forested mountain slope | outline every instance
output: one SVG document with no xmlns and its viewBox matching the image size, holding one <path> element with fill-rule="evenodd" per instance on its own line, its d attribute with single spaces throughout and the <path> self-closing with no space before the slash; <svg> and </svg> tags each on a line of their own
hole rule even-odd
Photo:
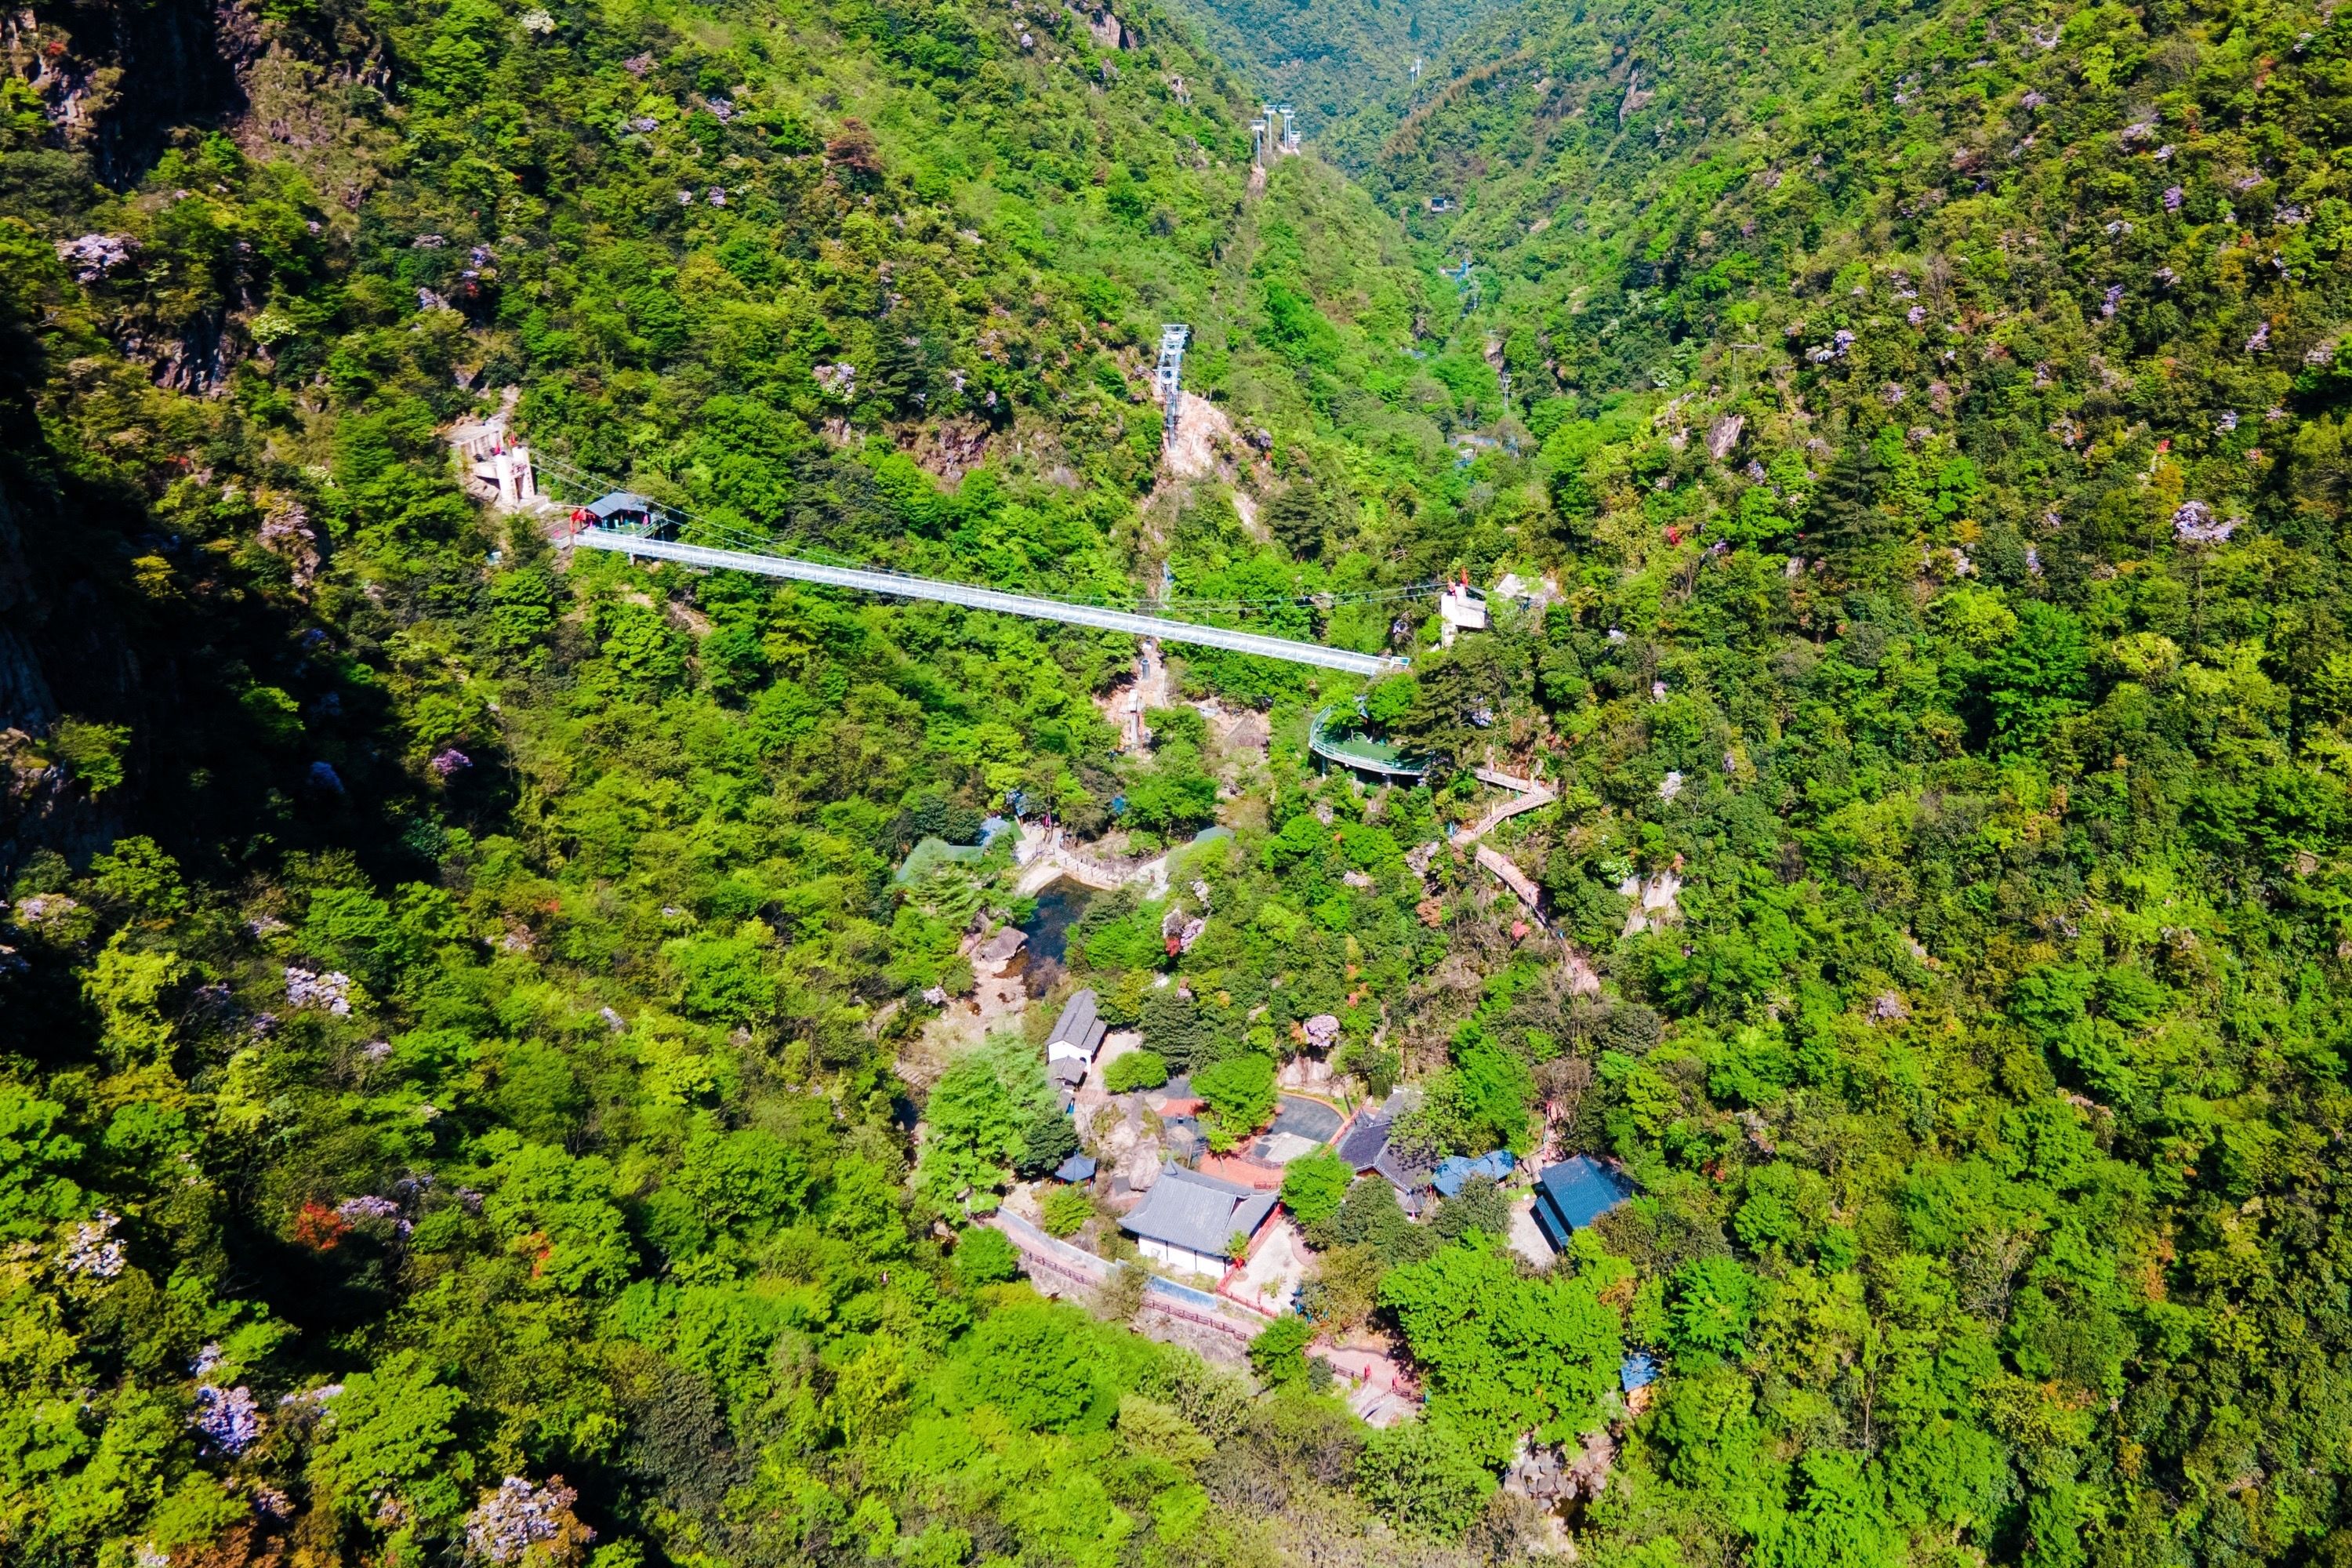
<svg viewBox="0 0 2352 1568">
<path fill-rule="evenodd" d="M 2348 1553 L 2343 1174 L 2352 661 L 2343 615 L 2346 29 L 2321 11 L 1526 5 L 1458 39 L 1359 189 L 1310 156 L 1248 175 L 1249 95 L 1162 12 L 910 3 L 435 4 L 55 9 L 9 20 L 0 191 L 5 924 L 0 939 L 0 1559 L 40 1564 L 1511 1562 L 1543 1552 L 1642 1563 L 2335 1562 Z M 1602 1156 L 1636 1194 L 1542 1270 L 1500 1245 L 1508 1210 L 1481 1184 L 1408 1222 L 1387 1184 L 1314 1160 L 1286 1191 L 1314 1277 L 1243 1374 L 1129 1331 L 1138 1274 L 1081 1308 L 1038 1300 L 982 1216 L 1087 1138 L 1046 1088 L 1041 1035 L 1074 981 L 1199 1092 L 1220 1150 L 1270 1117 L 1276 1062 L 1311 1052 L 1361 1092 L 1409 1087 L 1402 1155 Z M 1356 690 L 1296 668 L 1195 658 L 1179 690 L 1265 714 L 1271 748 L 1225 747 L 1190 705 L 1119 752 L 1103 704 L 1132 647 L 1066 629 L 576 556 L 461 494 L 438 434 L 516 386 L 515 428 L 553 461 L 641 489 L 721 531 L 1032 589 L 1126 596 L 1159 579 L 1256 626 L 1414 657 L 1364 710 L 1434 768 L 1429 787 L 1368 794 L 1308 764 L 1306 715 Z M 1023 909 L 998 847 L 895 879 L 919 839 L 969 845 L 1012 799 L 1141 856 L 1221 824 L 1161 894 L 1097 900 L 1024 1020 L 960 1055 L 933 1026 L 975 985 L 964 932 Z M 1425 1417 L 1373 1435 L 1318 1386 L 1301 1343 L 1370 1329 L 1417 1372 Z M 1144 385 L 1162 321 L 1196 328 L 1187 380 L 1230 430 L 1179 480 Z M 1541 881 L 1547 931 L 1443 837 L 1486 817 L 1488 762 L 1558 794 L 1481 840 Z M 1459 571 L 1531 585 L 1446 651 L 1399 587 Z M 1107 1184 L 1053 1189 L 1082 1241 L 1117 1256 Z M 1528 1451 L 1570 1461 L 1570 1503 L 1547 1514 L 1513 1467 Z M 1663 1373 L 1629 1404 L 1621 1351 Z"/>
<path fill-rule="evenodd" d="M 7 921 L 1 966 L 0 1556 L 15 1564 L 505 1562 L 1110 1561 L 1122 1552 L 1251 1557 L 1307 1536 L 1343 1553 L 1368 1530 L 1349 1416 L 1303 1392 L 1254 1404 L 1243 1381 L 1014 1287 L 1002 1238 L 955 1239 L 1026 1150 L 1066 1152 L 1038 1060 L 1013 1058 L 961 1125 L 942 1102 L 919 1186 L 893 1059 L 972 973 L 957 949 L 1003 858 L 898 889 L 890 870 L 925 833 L 964 839 L 1015 788 L 1089 834 L 1125 794 L 1131 845 L 1192 832 L 1220 809 L 1198 734 L 1171 720 L 1153 757 L 1118 759 L 1094 695 L 1133 655 L 1118 639 L 552 557 L 537 521 L 491 519 L 461 494 L 437 430 L 522 387 L 516 426 L 545 456 L 630 482 L 719 525 L 1041 590 L 1123 593 L 1167 562 L 1194 597 L 1241 598 L 1452 559 L 1468 487 L 1442 443 L 1453 395 L 1403 352 L 1433 290 L 1360 193 L 1297 159 L 1250 193 L 1246 100 L 1161 16 L 953 6 L 509 7 L 37 12 L 9 22 L 5 200 Z M 1279 547 L 1244 527 L 1216 479 L 1155 491 L 1160 427 L 1146 357 L 1168 318 L 1196 324 L 1188 380 L 1236 426 L 1218 460 L 1263 499 L 1299 480 Z M 1234 668 L 1229 691 L 1299 699 L 1299 671 Z M 1394 546 L 1327 569 L 1323 531 Z M 1436 961 L 1392 937 L 1381 961 L 1399 973 Z"/>
<path fill-rule="evenodd" d="M 1210 49 L 1269 103 L 1287 103 L 1297 110 L 1300 131 L 1322 146 L 1336 133 L 1360 139 L 1351 122 L 1386 110 L 1391 121 L 1414 92 L 1414 62 L 1429 65 L 1462 32 L 1515 0 L 1419 0 L 1413 4 L 1384 5 L 1373 0 L 1336 0 L 1324 4 L 1298 4 L 1292 0 L 1181 0 L 1171 8 L 1193 23 Z"/>
<path fill-rule="evenodd" d="M 1485 300 L 1461 330 L 1501 363 L 1540 456 L 1492 475 L 1558 532 L 1569 595 L 1507 668 L 1565 727 L 1602 810 L 1554 832 L 1547 887 L 1673 1016 L 1664 1046 L 1600 1058 L 1628 1091 L 1612 1132 L 1682 1216 L 1658 1233 L 1671 1253 L 1727 1251 L 1717 1367 L 1682 1367 L 1591 1521 L 1686 1561 L 1748 1548 L 1759 1561 L 1873 1561 L 1927 1519 L 1962 1524 L 1994 1557 L 2038 1563 L 2326 1558 L 2341 1549 L 2346 1315 L 2331 1280 L 2347 1234 L 2342 1178 L 2346 830 L 2347 176 L 2352 36 L 2327 7 L 1590 6 L 1538 1 L 1462 39 L 1431 102 L 1389 141 L 1371 182 L 1423 233 L 1473 258 Z M 1618 878 L 1672 868 L 1685 925 L 1624 943 Z"/>
</svg>

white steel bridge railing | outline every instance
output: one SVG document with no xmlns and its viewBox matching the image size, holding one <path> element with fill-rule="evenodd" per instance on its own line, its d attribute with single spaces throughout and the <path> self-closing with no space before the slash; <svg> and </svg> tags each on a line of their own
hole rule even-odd
<svg viewBox="0 0 2352 1568">
<path fill-rule="evenodd" d="M 832 565 L 789 556 L 690 544 L 617 529 L 588 527 L 571 536 L 573 546 L 711 569 L 730 570 L 906 598 L 929 600 L 1329 668 L 1359 676 L 1377 677 L 1409 668 L 1407 659 L 1110 608 L 1010 593 L 895 573 Z"/>
</svg>

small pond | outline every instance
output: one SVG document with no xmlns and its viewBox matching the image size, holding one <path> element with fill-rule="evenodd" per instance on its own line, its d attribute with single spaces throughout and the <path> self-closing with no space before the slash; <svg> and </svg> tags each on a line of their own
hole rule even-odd
<svg viewBox="0 0 2352 1568">
<path fill-rule="evenodd" d="M 1035 899 L 1035 913 L 1023 927 L 1028 937 L 1026 952 L 1031 961 L 1050 960 L 1059 963 L 1066 958 L 1069 928 L 1081 918 L 1096 894 L 1094 890 L 1063 877 L 1047 886 Z"/>
</svg>

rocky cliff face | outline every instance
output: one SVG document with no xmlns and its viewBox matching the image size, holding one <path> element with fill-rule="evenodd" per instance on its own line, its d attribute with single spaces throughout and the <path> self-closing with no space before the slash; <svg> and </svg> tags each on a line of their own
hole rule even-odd
<svg viewBox="0 0 2352 1568">
<path fill-rule="evenodd" d="M 36 734 L 45 732 L 58 715 L 53 690 L 27 637 L 38 615 L 33 574 L 25 553 L 12 475 L 0 471 L 0 728 Z"/>
<path fill-rule="evenodd" d="M 79 861 L 131 822 L 157 811 L 153 780 L 188 773 L 175 744 L 191 726 L 187 657 L 206 637 L 144 619 L 121 606 L 151 604 L 128 584 L 180 560 L 181 541 L 164 539 L 134 486 L 70 478 L 34 409 L 44 374 L 35 325 L 47 310 L 37 295 L 0 292 L 0 883 L 37 848 L 55 848 Z M 136 273 L 142 263 L 136 240 L 83 227 L 92 183 L 123 191 L 138 184 L 169 149 L 215 130 L 235 136 L 253 156 L 294 161 L 341 213 L 356 208 L 382 133 L 349 105 L 383 78 L 363 44 L 344 62 L 327 43 L 270 25 L 236 0 L 43 0 L 0 13 L 0 66 L 31 86 L 48 123 L 0 144 L 10 164 L 0 179 L 77 282 Z M 216 395 L 250 344 L 244 326 L 255 302 L 239 259 L 187 299 L 99 298 L 66 333 L 84 354 L 95 332 L 170 392 Z M 94 774 L 83 754 L 94 735 L 105 755 Z"/>
<path fill-rule="evenodd" d="M 131 185 L 160 157 L 178 127 L 222 124 L 241 112 L 245 101 L 239 78 L 262 51 L 257 18 L 228 0 L 163 0 L 146 5 L 115 0 L 80 0 L 23 7 L 0 25 L 0 42 L 16 72 L 29 80 L 65 147 L 87 154 L 93 177 L 118 190 Z"/>
<path fill-rule="evenodd" d="M 12 210 L 46 207 L 79 281 L 137 276 L 141 258 L 121 237 L 71 227 L 95 184 L 126 192 L 139 184 L 167 150 L 213 132 L 226 132 L 254 159 L 290 164 L 328 201 L 339 226 L 357 207 L 391 139 L 365 110 L 379 106 L 390 76 L 363 37 L 328 26 L 316 37 L 289 23 L 264 20 L 240 0 L 51 0 L 0 14 L 0 66 L 30 86 L 48 123 L 38 146 L 0 142 L 9 154 L 0 180 L 17 198 Z M 126 310 L 106 325 L 114 345 L 166 389 L 209 396 L 223 393 L 235 365 L 252 353 L 249 246 L 240 241 L 238 258 L 204 263 L 163 296 L 173 309 Z"/>
<path fill-rule="evenodd" d="M 54 848 L 78 858 L 112 837 L 114 812 L 72 782 L 51 743 L 57 721 L 69 713 L 139 728 L 143 704 L 137 657 L 90 584 L 69 565 L 77 553 L 67 512 L 38 478 L 37 437 L 29 408 L 18 402 L 0 421 L 0 879 L 36 848 Z"/>
</svg>

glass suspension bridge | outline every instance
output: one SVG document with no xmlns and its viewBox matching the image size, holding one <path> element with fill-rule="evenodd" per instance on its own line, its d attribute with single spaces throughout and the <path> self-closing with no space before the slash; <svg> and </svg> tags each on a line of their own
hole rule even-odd
<svg viewBox="0 0 2352 1568">
<path fill-rule="evenodd" d="M 1324 668 L 1366 678 L 1407 669 L 1407 658 L 1196 622 L 1097 602 L 1010 592 L 864 565 L 832 563 L 784 552 L 764 537 L 667 508 L 555 460 L 539 458 L 534 468 L 559 490 L 598 499 L 569 507 L 572 546 L 717 570 L 730 570 L 860 592 L 936 602 Z M 1244 614 L 1277 605 L 1390 603 L 1433 597 L 1449 591 L 1446 584 L 1432 583 L 1367 592 L 1229 601 L 1169 601 L 1157 608 L 1210 614 Z M 676 535 L 688 533 L 718 543 L 688 542 Z"/>
</svg>

